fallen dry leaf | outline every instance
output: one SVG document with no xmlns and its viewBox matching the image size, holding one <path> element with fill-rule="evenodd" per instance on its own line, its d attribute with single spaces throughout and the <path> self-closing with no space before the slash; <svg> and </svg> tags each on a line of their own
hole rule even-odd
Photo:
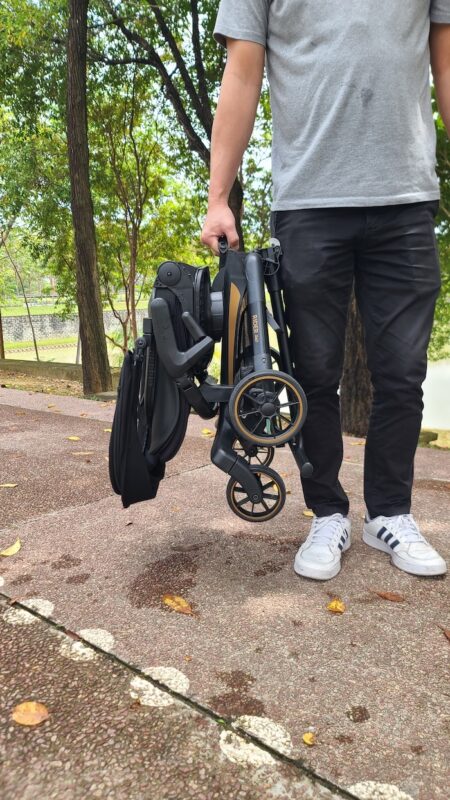
<svg viewBox="0 0 450 800">
<path fill-rule="evenodd" d="M 76 436 L 71 436 L 67 437 L 69 441 L 80 441 L 80 437 Z"/>
<path fill-rule="evenodd" d="M 16 483 L 2 483 L 4 484 L 0 484 L 0 488 L 14 488 L 18 486 L 18 484 Z"/>
<path fill-rule="evenodd" d="M 302 738 L 304 743 L 309 746 L 313 746 L 316 742 L 316 735 L 312 732 L 307 732 L 305 733 L 304 733 Z"/>
<path fill-rule="evenodd" d="M 0 552 L 0 556 L 4 556 L 6 557 L 14 555 L 21 549 L 21 542 L 19 538 L 18 538 L 14 544 L 4 550 Z"/>
<path fill-rule="evenodd" d="M 187 655 L 184 657 L 186 662 L 190 662 L 192 660 L 192 656 L 188 655 Z"/>
<path fill-rule="evenodd" d="M 106 428 L 105 427 L 104 432 L 112 432 L 112 428 Z"/>
<path fill-rule="evenodd" d="M 47 707 L 41 703 L 33 701 L 26 701 L 14 707 L 11 715 L 13 720 L 20 725 L 29 726 L 34 726 L 39 724 L 48 719 L 49 714 Z"/>
<path fill-rule="evenodd" d="M 162 602 L 176 612 L 189 615 L 193 615 L 193 611 L 191 606 L 189 602 L 182 597 L 176 595 L 168 594 L 164 594 L 162 597 Z"/>
<path fill-rule="evenodd" d="M 89 456 L 94 454 L 94 451 L 74 451 L 72 454 L 76 456 Z"/>
<path fill-rule="evenodd" d="M 55 404 L 48 404 L 47 408 L 54 408 L 55 406 Z"/>
<path fill-rule="evenodd" d="M 439 626 L 448 640 L 450 641 L 450 629 L 445 628 L 441 626 Z"/>
<path fill-rule="evenodd" d="M 79 415 L 83 417 L 84 417 L 88 416 L 88 412 L 80 412 L 80 414 Z"/>
<path fill-rule="evenodd" d="M 308 517 L 312 517 L 314 516 L 314 512 L 308 509 L 304 509 L 302 513 L 304 516 Z"/>
<path fill-rule="evenodd" d="M 215 432 L 212 430 L 208 428 L 203 428 L 201 432 L 202 435 L 206 437 L 208 437 L 215 436 Z"/>
<path fill-rule="evenodd" d="M 375 593 L 381 598 L 393 602 L 405 602 L 405 597 L 399 593 L 391 592 L 376 591 Z"/>
<path fill-rule="evenodd" d="M 365 441 L 360 441 L 356 442 L 350 442 L 350 446 L 360 446 L 365 445 Z"/>
<path fill-rule="evenodd" d="M 343 601 L 338 598 L 335 598 L 327 604 L 327 608 L 330 612 L 334 613 L 338 613 L 340 614 L 344 613 L 346 607 Z"/>
</svg>

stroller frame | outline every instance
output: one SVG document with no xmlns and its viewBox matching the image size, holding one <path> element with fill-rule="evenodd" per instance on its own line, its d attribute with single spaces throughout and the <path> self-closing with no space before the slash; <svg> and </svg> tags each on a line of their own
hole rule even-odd
<svg viewBox="0 0 450 800">
<path fill-rule="evenodd" d="M 202 418 L 210 419 L 218 414 L 217 429 L 211 452 L 211 461 L 230 477 L 226 492 L 228 503 L 235 514 L 248 521 L 266 521 L 278 514 L 285 502 L 286 490 L 281 476 L 269 467 L 277 447 L 289 445 L 302 476 L 309 477 L 314 470 L 305 452 L 301 430 L 307 414 L 307 398 L 295 377 L 278 272 L 282 252 L 280 242 L 271 237 L 268 248 L 256 249 L 246 253 L 230 250 L 224 235 L 219 240 L 219 271 L 210 287 L 208 268 L 195 268 L 178 262 L 164 261 L 160 266 L 149 303 L 149 318 L 144 320 L 144 336 L 135 343 L 138 350 L 140 341 L 144 350 L 146 334 L 154 336 L 158 356 L 166 371 L 193 408 Z M 161 294 L 160 288 L 176 295 L 189 345 L 185 351 L 179 349 L 169 305 Z M 207 373 L 207 366 L 213 355 L 215 341 L 221 341 L 220 384 Z M 206 277 L 197 293 L 203 299 L 198 305 L 191 287 L 197 280 Z M 276 333 L 278 350 L 270 346 L 269 327 Z M 265 288 L 269 293 L 272 312 L 266 307 Z"/>
</svg>

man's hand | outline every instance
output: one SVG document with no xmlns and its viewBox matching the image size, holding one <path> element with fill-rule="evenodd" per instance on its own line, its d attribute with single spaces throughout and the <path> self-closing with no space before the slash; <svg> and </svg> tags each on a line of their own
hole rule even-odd
<svg viewBox="0 0 450 800">
<path fill-rule="evenodd" d="M 430 55 L 431 65 L 436 93 L 437 105 L 447 131 L 448 136 L 450 137 L 450 24 L 436 23 L 431 23 L 430 32 Z"/>
<path fill-rule="evenodd" d="M 215 255 L 219 255 L 218 244 L 218 237 L 223 234 L 227 236 L 227 241 L 229 249 L 238 249 L 239 243 L 239 239 L 236 228 L 234 215 L 227 203 L 221 203 L 209 204 L 207 213 L 202 230 L 201 238 L 201 242 L 209 247 Z"/>
</svg>

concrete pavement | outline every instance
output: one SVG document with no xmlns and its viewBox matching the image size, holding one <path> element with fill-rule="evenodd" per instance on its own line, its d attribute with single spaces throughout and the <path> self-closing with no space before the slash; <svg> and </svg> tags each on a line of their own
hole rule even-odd
<svg viewBox="0 0 450 800">
<path fill-rule="evenodd" d="M 364 441 L 344 436 L 345 450 L 341 481 L 350 497 L 353 543 L 338 577 L 324 583 L 298 578 L 291 568 L 295 552 L 309 530 L 298 472 L 288 449 L 278 449 L 273 465 L 283 476 L 290 493 L 282 513 L 269 523 L 255 524 L 242 521 L 229 510 L 224 494 L 228 478 L 210 463 L 211 440 L 202 436 L 202 428 L 215 426 L 191 414 L 186 441 L 170 463 L 156 499 L 124 510 L 109 484 L 106 458 L 113 405 L 0 389 L 0 483 L 17 483 L 16 488 L 0 489 L 1 516 L 0 549 L 20 537 L 23 549 L 0 563 L 4 594 L 43 612 L 43 616 L 73 632 L 102 631 L 93 636 L 115 656 L 192 703 L 201 715 L 211 714 L 246 730 L 288 761 L 300 782 L 319 775 L 337 796 L 347 789 L 363 800 L 447 800 L 449 780 L 449 696 L 447 676 L 449 645 L 442 628 L 450 628 L 448 578 L 420 579 L 395 569 L 384 554 L 371 550 L 361 540 L 363 505 L 362 488 Z M 424 533 L 449 561 L 450 453 L 421 447 L 417 450 L 412 511 Z M 235 789 L 217 797 L 321 797 L 316 787 L 310 796 L 287 782 L 281 786 L 276 765 L 266 796 L 251 784 L 259 768 L 238 747 L 219 752 L 231 764 L 241 764 L 244 794 Z M 181 595 L 192 605 L 193 615 L 176 614 L 161 601 L 164 594 Z M 347 605 L 343 615 L 332 614 L 325 606 L 336 595 Z M 397 592 L 404 601 L 389 602 L 376 592 Z M 307 747 L 302 736 L 310 731 L 316 734 L 316 745 Z M 10 629 L 26 636 L 30 628 L 9 622 Z M 158 788 L 152 799 L 172 797 Z M 67 787 L 54 798 L 72 798 Z M 116 786 L 112 798 L 129 796 Z M 195 793 L 185 797 L 203 797 L 199 783 Z M 215 797 L 213 789 L 203 788 L 205 797 Z"/>
</svg>

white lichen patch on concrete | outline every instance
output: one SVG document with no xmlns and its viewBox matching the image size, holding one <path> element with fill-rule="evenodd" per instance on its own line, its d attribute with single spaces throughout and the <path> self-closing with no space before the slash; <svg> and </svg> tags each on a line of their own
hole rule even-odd
<svg viewBox="0 0 450 800">
<path fill-rule="evenodd" d="M 78 662 L 86 662 L 94 660 L 96 656 L 95 651 L 80 641 L 74 641 L 67 637 L 65 637 L 61 644 L 59 651 L 62 656 Z"/>
<path fill-rule="evenodd" d="M 77 634 L 84 639 L 105 651 L 108 652 L 113 649 L 115 642 L 114 636 L 107 630 L 99 628 L 90 628 L 86 629 L 78 630 Z"/>
<path fill-rule="evenodd" d="M 174 703 L 174 699 L 170 694 L 159 689 L 143 678 L 136 676 L 130 681 L 130 694 L 132 698 L 139 701 L 142 705 L 161 708 L 169 706 Z"/>
<path fill-rule="evenodd" d="M 54 610 L 54 604 L 47 600 L 40 598 L 29 598 L 24 601 L 24 605 L 33 610 L 37 612 L 43 616 L 47 617 L 51 616 Z"/>
<path fill-rule="evenodd" d="M 3 617 L 4 621 L 13 625 L 30 625 L 37 621 L 38 618 L 25 609 L 13 607 L 10 607 L 4 612 Z M 51 602 L 41 598 L 30 598 L 26 600 L 26 605 L 32 610 L 36 611 L 46 617 L 51 615 L 54 609 L 54 605 Z"/>
<path fill-rule="evenodd" d="M 172 667 L 157 666 L 144 669 L 145 674 L 165 685 L 172 690 L 182 694 L 186 694 L 189 688 L 189 679 L 184 673 L 177 669 Z"/>
<path fill-rule="evenodd" d="M 290 735 L 281 725 L 268 718 L 250 715 L 242 715 L 233 722 L 231 726 L 241 729 L 257 738 L 278 752 L 287 755 L 291 754 L 293 747 Z M 220 746 L 222 751 L 228 759 L 236 763 L 246 764 L 257 767 L 267 765 L 276 766 L 276 761 L 271 754 L 239 736 L 231 731 L 222 731 L 220 738 Z"/>
<path fill-rule="evenodd" d="M 360 800 L 413 800 L 412 796 L 407 794 L 394 785 L 390 784 L 374 782 L 375 781 L 363 781 L 348 787 L 348 791 L 354 794 L 360 798 Z"/>
<path fill-rule="evenodd" d="M 3 617 L 4 621 L 9 624 L 14 625 L 29 625 L 37 622 L 37 618 L 29 612 L 23 609 L 19 608 L 10 607 L 4 612 Z"/>
<path fill-rule="evenodd" d="M 290 735 L 283 726 L 266 717 L 248 715 L 244 715 L 239 717 L 232 723 L 233 727 L 239 727 L 251 734 L 275 750 L 287 756 L 291 754 L 293 747 Z"/>
<path fill-rule="evenodd" d="M 260 767 L 266 765 L 275 766 L 276 762 L 270 753 L 260 748 L 229 730 L 224 730 L 221 732 L 219 744 L 224 755 L 231 761 L 238 764 L 246 764 L 251 766 Z"/>
</svg>

